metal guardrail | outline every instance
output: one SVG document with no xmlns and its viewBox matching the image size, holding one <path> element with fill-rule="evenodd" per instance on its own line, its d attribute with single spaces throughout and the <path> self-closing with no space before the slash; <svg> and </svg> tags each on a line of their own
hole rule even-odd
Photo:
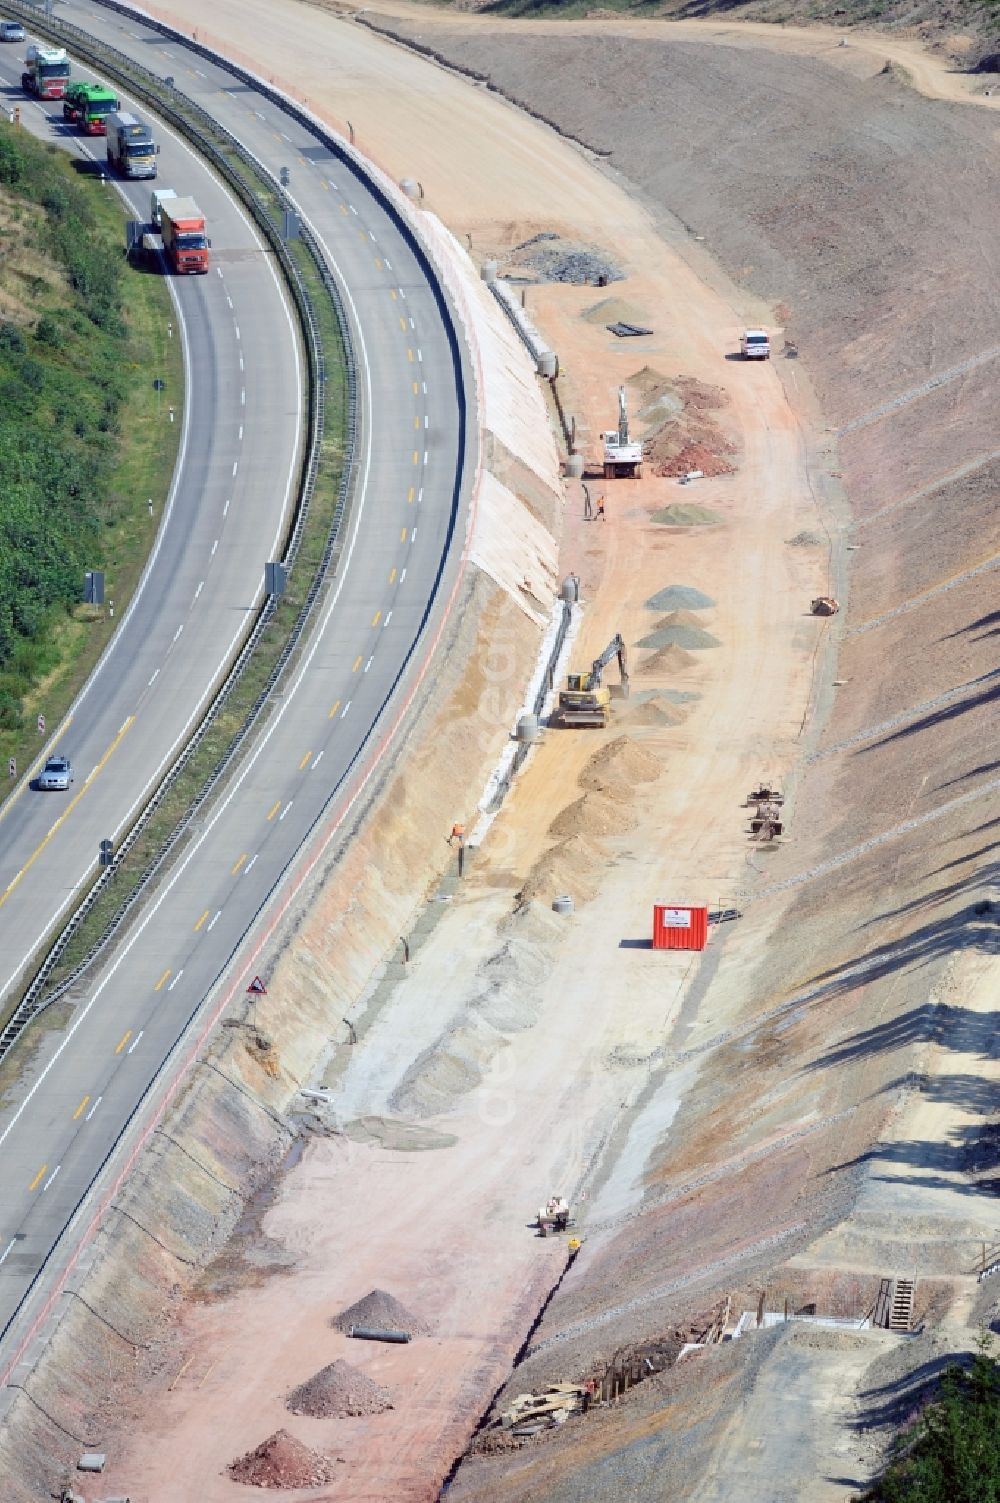
<svg viewBox="0 0 1000 1503">
<path fill-rule="evenodd" d="M 134 891 L 125 899 L 99 941 L 65 979 L 46 994 L 45 987 L 72 938 L 104 892 L 146 826 L 207 735 L 248 663 L 274 613 L 274 601 L 264 603 L 244 644 L 196 730 L 120 845 L 113 866 L 104 870 L 52 946 L 17 1009 L 0 1034 L 1 1062 L 39 1013 L 66 993 L 111 943 L 155 875 L 161 871 L 204 803 L 210 797 L 260 718 L 303 633 L 335 557 L 342 525 L 351 500 L 357 420 L 356 370 L 350 326 L 339 289 L 311 232 L 303 225 L 302 236 L 333 305 L 345 354 L 347 393 L 345 459 L 340 488 L 326 546 L 298 616 L 265 685 L 224 754 Z M 194 121 L 200 121 L 265 183 L 279 205 L 289 204 L 276 178 L 234 137 L 185 96 L 183 111 L 163 96 L 164 83 L 135 61 L 72 25 L 46 17 L 41 28 L 35 8 L 16 0 L 6 8 L 52 36 L 132 91 L 190 141 L 243 202 L 275 251 L 299 312 L 309 364 L 309 437 L 297 507 L 282 559 L 290 568 L 298 552 L 319 466 L 324 430 L 326 370 L 319 328 L 312 302 L 276 225 L 249 184 Z M 126 6 L 108 6 L 126 14 Z"/>
</svg>

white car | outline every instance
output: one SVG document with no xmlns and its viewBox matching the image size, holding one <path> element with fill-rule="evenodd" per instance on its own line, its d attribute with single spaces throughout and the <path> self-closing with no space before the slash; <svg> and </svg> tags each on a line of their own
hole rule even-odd
<svg viewBox="0 0 1000 1503">
<path fill-rule="evenodd" d="M 14 21 L 1 21 L 0 26 L 0 42 L 23 42 L 26 38 L 25 29 L 21 23 Z"/>
<path fill-rule="evenodd" d="M 759 329 L 748 329 L 741 335 L 741 353 L 745 359 L 770 359 L 770 341 L 767 332 Z"/>
<path fill-rule="evenodd" d="M 69 759 L 64 756 L 53 756 L 48 759 L 38 779 L 38 788 L 42 791 L 67 791 L 73 780 L 72 767 Z"/>
</svg>

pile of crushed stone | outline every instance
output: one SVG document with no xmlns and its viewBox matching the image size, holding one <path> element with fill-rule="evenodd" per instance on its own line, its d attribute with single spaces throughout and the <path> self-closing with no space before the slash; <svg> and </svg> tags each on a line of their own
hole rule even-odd
<svg viewBox="0 0 1000 1503">
<path fill-rule="evenodd" d="M 231 1463 L 227 1470 L 234 1481 L 252 1486 L 271 1489 L 305 1488 L 325 1484 L 334 1480 L 336 1473 L 335 1464 L 327 1457 L 314 1451 L 282 1428 L 260 1444 L 257 1448 Z"/>
<path fill-rule="evenodd" d="M 349 1334 L 352 1327 L 405 1330 L 414 1335 L 428 1335 L 430 1330 L 428 1325 L 388 1292 L 376 1288 L 333 1318 L 331 1324 L 345 1334 Z"/>
<path fill-rule="evenodd" d="M 678 609 L 695 610 L 702 610 L 715 607 L 716 601 L 693 586 L 671 585 L 661 590 L 645 601 L 646 609 L 670 611 Z"/>
<path fill-rule="evenodd" d="M 640 640 L 637 646 L 654 650 L 675 646 L 690 651 L 698 651 L 717 647 L 721 644 L 718 639 L 702 627 L 684 624 L 662 626 Z"/>
<path fill-rule="evenodd" d="M 605 253 L 592 246 L 566 240 L 554 233 L 543 232 L 515 247 L 505 258 L 503 275 L 510 279 L 601 286 L 623 279 L 625 274 Z"/>
<path fill-rule="evenodd" d="M 389 1392 L 352 1365 L 343 1360 L 338 1360 L 325 1367 L 290 1393 L 286 1400 L 286 1407 L 293 1413 L 318 1418 L 335 1417 L 342 1418 L 378 1414 L 393 1407 Z"/>
<path fill-rule="evenodd" d="M 718 513 L 706 508 L 693 504 L 676 503 L 659 509 L 652 513 L 650 520 L 660 525 L 674 527 L 686 527 L 718 524 L 722 519 Z"/>
<path fill-rule="evenodd" d="M 654 652 L 641 663 L 639 671 L 643 674 L 649 673 L 656 674 L 660 673 L 669 674 L 680 672 L 692 668 L 698 661 L 693 653 L 674 643 Z"/>
</svg>

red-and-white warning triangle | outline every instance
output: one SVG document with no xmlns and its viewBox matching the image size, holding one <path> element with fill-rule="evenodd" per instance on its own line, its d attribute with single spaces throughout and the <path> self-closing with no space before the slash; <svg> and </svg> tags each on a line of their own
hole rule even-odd
<svg viewBox="0 0 1000 1503">
<path fill-rule="evenodd" d="M 262 995 L 266 993 L 266 988 L 262 980 L 259 976 L 255 976 L 247 989 L 248 994 Z"/>
</svg>

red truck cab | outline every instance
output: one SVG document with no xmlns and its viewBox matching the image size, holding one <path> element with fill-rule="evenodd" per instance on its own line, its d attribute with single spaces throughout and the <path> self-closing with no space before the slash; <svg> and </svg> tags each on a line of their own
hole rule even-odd
<svg viewBox="0 0 1000 1503">
<path fill-rule="evenodd" d="M 209 266 L 209 242 L 207 238 L 205 220 L 193 198 L 168 198 L 160 205 L 160 225 L 164 249 L 177 273 L 207 273 Z"/>
</svg>

